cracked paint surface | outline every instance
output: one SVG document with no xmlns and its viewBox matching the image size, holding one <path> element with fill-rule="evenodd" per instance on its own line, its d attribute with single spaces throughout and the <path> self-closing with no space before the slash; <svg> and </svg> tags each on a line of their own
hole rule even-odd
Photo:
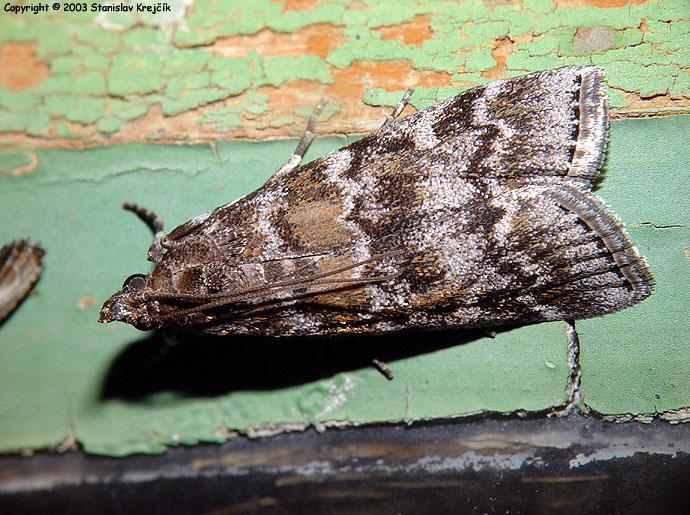
<svg viewBox="0 0 690 515">
<path fill-rule="evenodd" d="M 322 96 L 340 107 L 328 128 L 331 134 L 368 132 L 380 123 L 379 105 L 394 105 L 408 86 L 418 87 L 410 103 L 419 108 L 468 87 L 498 78 L 569 64 L 594 63 L 606 69 L 615 116 L 690 112 L 690 11 L 685 0 L 555 2 L 551 0 L 485 3 L 478 0 L 401 3 L 390 1 L 346 5 L 339 1 L 213 0 L 171 0 L 172 13 L 154 15 L 138 13 L 41 13 L 36 16 L 4 14 L 0 20 L 0 131 L 9 143 L 39 146 L 65 146 L 132 141 L 196 142 L 239 137 L 261 139 L 301 132 L 302 117 L 295 115 L 295 107 L 313 107 Z"/>
<path fill-rule="evenodd" d="M 12 221 L 0 226 L 0 242 L 26 235 L 45 246 L 44 273 L 37 285 L 39 293 L 30 297 L 0 328 L 0 451 L 79 444 L 90 452 L 114 455 L 162 451 L 169 446 L 223 441 L 239 432 L 258 437 L 311 426 L 318 428 L 390 421 L 405 421 L 493 412 L 546 412 L 579 395 L 582 408 L 619 420 L 686 420 L 690 397 L 690 381 L 687 377 L 690 292 L 688 251 L 690 236 L 687 141 L 690 136 L 688 115 L 653 119 L 613 121 L 605 171 L 597 193 L 612 204 L 645 255 L 658 283 L 655 293 L 643 303 L 616 314 L 577 323 L 581 346 L 581 385 L 576 395 L 568 391 L 568 351 L 562 323 L 541 324 L 501 332 L 493 338 L 446 332 L 427 333 L 418 343 L 444 344 L 389 361 L 396 378 L 389 382 L 371 367 L 349 368 L 272 387 L 266 371 L 301 365 L 289 359 L 295 353 L 308 363 L 319 361 L 317 351 L 353 353 L 351 346 L 328 342 L 305 353 L 298 346 L 281 352 L 291 342 L 281 339 L 244 362 L 232 342 L 204 342 L 156 355 L 145 334 L 125 325 L 97 325 L 98 307 L 129 273 L 147 271 L 145 256 L 152 235 L 136 217 L 119 209 L 125 199 L 157 210 L 169 228 L 258 187 L 293 152 L 295 141 L 264 143 L 235 142 L 193 146 L 132 144 L 77 150 L 27 148 L 0 155 L 0 169 L 11 170 L 36 162 L 32 173 L 0 176 L 0 219 Z M 143 389 L 136 399 L 120 394 L 103 395 L 110 376 L 118 369 L 125 382 L 137 384 L 152 374 L 155 388 Z M 307 160 L 342 145 L 344 140 L 316 139 Z M 230 386 L 233 375 L 254 366 L 257 376 L 240 387 Z M 387 341 L 402 346 L 404 334 Z M 133 353 L 139 358 L 134 364 L 125 359 Z M 184 363 L 184 369 L 171 368 L 171 363 Z"/>
</svg>

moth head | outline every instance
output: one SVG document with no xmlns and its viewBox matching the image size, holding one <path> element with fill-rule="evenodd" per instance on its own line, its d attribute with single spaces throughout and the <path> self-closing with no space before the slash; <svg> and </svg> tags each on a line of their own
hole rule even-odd
<svg viewBox="0 0 690 515">
<path fill-rule="evenodd" d="M 138 329 L 147 330 L 153 328 L 153 317 L 150 311 L 152 307 L 152 303 L 147 300 L 147 285 L 148 277 L 142 274 L 133 274 L 127 278 L 124 282 L 121 290 L 110 297 L 104 304 L 101 310 L 99 318 L 99 322 L 106 323 L 113 321 L 121 321 L 132 325 Z"/>
</svg>

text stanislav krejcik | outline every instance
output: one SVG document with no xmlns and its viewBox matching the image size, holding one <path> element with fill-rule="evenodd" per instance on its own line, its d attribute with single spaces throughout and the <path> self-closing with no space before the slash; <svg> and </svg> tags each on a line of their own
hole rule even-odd
<svg viewBox="0 0 690 515">
<path fill-rule="evenodd" d="M 171 5 L 165 1 L 153 4 L 147 5 L 143 3 L 137 3 L 136 5 L 118 4 L 105 5 L 94 3 L 91 4 L 91 12 L 148 12 L 152 14 L 156 14 L 162 12 L 171 12 Z"/>
</svg>

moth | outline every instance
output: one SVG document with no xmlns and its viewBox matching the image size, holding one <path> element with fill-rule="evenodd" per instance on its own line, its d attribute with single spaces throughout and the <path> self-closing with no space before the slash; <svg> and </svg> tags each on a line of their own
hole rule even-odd
<svg viewBox="0 0 690 515">
<path fill-rule="evenodd" d="M 42 270 L 41 259 L 45 252 L 39 245 L 30 243 L 26 240 L 19 240 L 3 246 L 0 250 L 0 321 L 6 318 L 29 293 L 31 289 L 38 279 Z"/>
<path fill-rule="evenodd" d="M 164 234 L 162 220 L 139 206 L 125 204 L 153 226 L 156 234 L 148 258 L 157 264 L 149 274 L 133 274 L 102 307 L 100 322 L 123 321 L 141 329 L 169 328 L 213 335 L 244 334 L 279 336 L 375 333 L 414 328 L 470 327 L 590 318 L 621 310 L 650 296 L 654 278 L 617 217 L 590 189 L 604 158 L 608 120 L 607 94 L 601 69 L 590 66 L 569 66 L 480 85 L 398 120 L 409 92 L 377 132 L 299 167 L 302 155 L 312 138 L 317 108 L 293 157 L 260 188 L 242 198 L 201 215 Z"/>
</svg>

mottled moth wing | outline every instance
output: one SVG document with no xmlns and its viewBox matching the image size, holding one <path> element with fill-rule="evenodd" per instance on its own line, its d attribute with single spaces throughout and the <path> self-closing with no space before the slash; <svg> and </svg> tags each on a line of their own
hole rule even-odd
<svg viewBox="0 0 690 515">
<path fill-rule="evenodd" d="M 25 240 L 20 240 L 3 246 L 0 250 L 0 321 L 7 317 L 14 309 L 28 294 L 40 275 L 42 269 L 41 260 L 44 252 L 37 244 L 31 244 Z"/>
<path fill-rule="evenodd" d="M 423 109 L 349 145 L 287 173 L 274 175 L 263 187 L 233 203 L 222 206 L 175 229 L 163 241 L 167 251 L 148 278 L 143 292 L 117 294 L 103 307 L 102 320 L 123 320 L 145 327 L 170 325 L 213 334 L 244 333 L 273 335 L 378 332 L 419 327 L 471 326 L 593 317 L 623 309 L 650 295 L 653 279 L 616 216 L 589 190 L 603 159 L 608 118 L 606 93 L 601 70 L 590 66 L 571 66 L 482 85 Z"/>
</svg>

